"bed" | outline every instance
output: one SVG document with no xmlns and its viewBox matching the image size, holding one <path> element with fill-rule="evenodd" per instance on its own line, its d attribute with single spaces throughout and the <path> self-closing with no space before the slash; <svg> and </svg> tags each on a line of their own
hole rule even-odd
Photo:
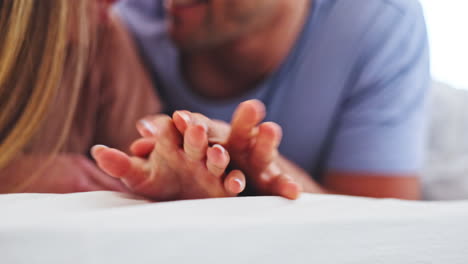
<svg viewBox="0 0 468 264">
<path fill-rule="evenodd" d="M 380 200 L 340 196 L 304 195 L 297 201 L 291 201 L 276 197 L 246 197 L 153 203 L 139 197 L 111 192 L 92 192 L 63 195 L 55 194 L 22 194 L 0 195 L 0 264 L 39 263 L 111 263 L 115 264 L 142 263 L 365 263 L 468 263 L 468 201 L 434 202 L 410 202 L 395 200 Z"/>
</svg>

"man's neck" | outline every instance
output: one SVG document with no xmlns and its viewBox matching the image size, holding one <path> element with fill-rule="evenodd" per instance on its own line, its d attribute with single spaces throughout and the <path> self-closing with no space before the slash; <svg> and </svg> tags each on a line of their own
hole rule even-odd
<svg viewBox="0 0 468 264">
<path fill-rule="evenodd" d="M 293 1 L 283 1 L 284 5 L 278 13 L 276 18 L 259 30 L 227 44 L 205 52 L 192 53 L 183 55 L 184 73 L 192 88 L 201 95 L 209 98 L 224 99 L 234 97 L 254 88 L 277 69 L 286 58 L 295 44 L 303 28 L 310 9 L 311 0 L 295 0 Z"/>
</svg>

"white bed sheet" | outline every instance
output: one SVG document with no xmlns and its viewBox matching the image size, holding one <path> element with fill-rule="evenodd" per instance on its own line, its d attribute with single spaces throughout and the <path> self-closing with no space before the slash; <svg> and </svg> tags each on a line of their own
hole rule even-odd
<svg viewBox="0 0 468 264">
<path fill-rule="evenodd" d="M 147 263 L 339 263 L 468 263 L 468 202 L 408 202 L 393 200 L 378 200 L 337 196 L 305 195 L 298 201 L 290 201 L 276 197 L 250 197 L 185 201 L 162 203 L 151 203 L 140 198 L 111 192 L 95 192 L 67 195 L 31 194 L 0 195 L 0 264 L 45 263 L 110 263 L 114 264 Z"/>
</svg>

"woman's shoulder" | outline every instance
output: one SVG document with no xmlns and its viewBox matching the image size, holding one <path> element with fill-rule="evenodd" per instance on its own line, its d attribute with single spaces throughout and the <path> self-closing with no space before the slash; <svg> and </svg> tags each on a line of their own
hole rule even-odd
<svg viewBox="0 0 468 264">
<path fill-rule="evenodd" d="M 117 16 L 111 14 L 106 21 L 99 24 L 96 47 L 94 54 L 94 59 L 90 66 L 89 79 L 89 86 L 85 87 L 88 95 L 84 97 L 80 108 L 88 108 L 87 101 L 97 102 L 97 110 L 92 118 L 96 120 L 94 129 L 95 133 L 94 138 L 94 143 L 105 144 L 114 148 L 126 149 L 131 142 L 136 139 L 138 135 L 135 128 L 135 123 L 141 118 L 149 114 L 160 112 L 162 107 L 151 77 L 143 61 L 138 52 L 137 46 L 130 34 Z M 117 128 L 120 133 L 115 133 Z"/>
</svg>

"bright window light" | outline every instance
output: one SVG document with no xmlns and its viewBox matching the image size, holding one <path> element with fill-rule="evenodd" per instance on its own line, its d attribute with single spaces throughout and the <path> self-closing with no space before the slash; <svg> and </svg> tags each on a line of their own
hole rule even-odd
<svg viewBox="0 0 468 264">
<path fill-rule="evenodd" d="M 460 88 L 468 89 L 468 0 L 420 0 L 424 8 L 428 29 L 430 41 L 432 62 L 432 72 L 434 79 L 447 83 L 455 87 Z"/>
</svg>

